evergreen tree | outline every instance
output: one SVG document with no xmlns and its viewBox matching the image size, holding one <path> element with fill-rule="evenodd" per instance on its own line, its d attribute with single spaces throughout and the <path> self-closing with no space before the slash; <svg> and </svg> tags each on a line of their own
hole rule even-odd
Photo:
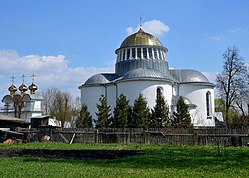
<svg viewBox="0 0 249 178">
<path fill-rule="evenodd" d="M 105 128 L 110 127 L 110 119 L 111 113 L 110 115 L 111 107 L 107 105 L 107 100 L 105 96 L 101 95 L 100 99 L 99 100 L 100 104 L 97 104 L 97 106 L 98 112 L 96 113 L 97 117 L 97 120 L 95 120 L 96 126 L 96 128 Z"/>
<path fill-rule="evenodd" d="M 188 106 L 185 102 L 183 97 L 181 96 L 180 96 L 177 102 L 176 108 L 176 112 L 173 113 L 173 119 L 174 119 L 172 124 L 173 124 L 174 127 L 181 127 L 186 128 L 193 127 L 192 123 L 191 122 L 191 118 L 188 110 Z"/>
<path fill-rule="evenodd" d="M 143 98 L 142 94 L 139 94 L 138 98 L 134 101 L 134 105 L 132 111 L 132 116 L 130 122 L 130 127 L 135 128 L 148 128 L 149 117 L 150 117 L 149 107 L 147 106 L 147 102 L 145 98 Z"/>
<path fill-rule="evenodd" d="M 116 107 L 114 109 L 114 114 L 112 122 L 112 127 L 117 128 L 127 128 L 128 126 L 129 118 L 131 110 L 131 106 L 129 104 L 129 100 L 126 99 L 126 95 L 125 97 L 122 93 L 117 100 L 116 105 Z"/>
<path fill-rule="evenodd" d="M 150 120 L 150 125 L 148 125 L 152 128 L 160 128 L 167 127 L 169 124 L 169 108 L 160 90 L 160 89 L 157 90 L 156 103 L 154 107 L 151 111 L 152 112 Z"/>
<path fill-rule="evenodd" d="M 88 108 L 86 104 L 83 104 L 81 108 L 80 113 L 76 121 L 76 127 L 79 128 L 89 128 L 93 127 L 92 119 L 92 115 L 91 117 L 89 110 L 88 112 Z"/>
</svg>

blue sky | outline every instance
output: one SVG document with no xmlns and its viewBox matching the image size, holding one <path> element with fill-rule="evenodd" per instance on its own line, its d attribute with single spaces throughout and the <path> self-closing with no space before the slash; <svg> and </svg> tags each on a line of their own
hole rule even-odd
<svg viewBox="0 0 249 178">
<path fill-rule="evenodd" d="M 8 94 L 7 87 L 11 84 L 10 76 L 16 76 L 15 83 L 17 87 L 21 85 L 21 75 L 26 75 L 25 84 L 30 85 L 32 73 L 37 75 L 35 82 L 41 91 L 53 87 L 72 92 L 75 97 L 80 94 L 78 87 L 90 76 L 96 73 L 114 71 L 114 67 L 116 56 L 114 52 L 129 34 L 128 32 L 137 28 L 139 24 L 139 17 L 142 16 L 144 29 L 157 36 L 163 45 L 168 48 L 167 59 L 171 68 L 184 69 L 195 69 L 204 73 L 212 82 L 216 74 L 222 71 L 222 55 L 227 47 L 235 45 L 240 49 L 240 54 L 244 59 L 249 64 L 249 1 L 245 0 L 180 0 L 176 1 L 162 0 L 133 0 L 117 1 L 111 0 L 107 1 L 77 0 L 21 0 L 0 1 L 0 95 Z"/>
</svg>

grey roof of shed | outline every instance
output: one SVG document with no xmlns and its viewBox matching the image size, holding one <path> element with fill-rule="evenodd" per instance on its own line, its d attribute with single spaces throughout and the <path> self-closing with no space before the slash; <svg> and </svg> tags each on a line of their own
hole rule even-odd
<svg viewBox="0 0 249 178">
<path fill-rule="evenodd" d="M 0 121 L 5 121 L 18 123 L 25 124 L 29 124 L 29 122 L 27 120 L 14 117 L 3 113 L 0 113 Z"/>
<path fill-rule="evenodd" d="M 170 70 L 170 72 L 175 79 L 179 81 L 178 82 L 182 83 L 193 82 L 199 82 L 210 83 L 208 79 L 207 79 L 205 75 L 204 76 L 201 72 L 194 70 L 190 69 L 186 69 L 178 70 L 172 69 L 174 70 Z"/>
</svg>

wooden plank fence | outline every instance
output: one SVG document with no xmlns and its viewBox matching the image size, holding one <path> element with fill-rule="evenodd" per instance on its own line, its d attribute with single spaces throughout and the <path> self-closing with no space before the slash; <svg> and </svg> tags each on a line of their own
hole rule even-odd
<svg viewBox="0 0 249 178">
<path fill-rule="evenodd" d="M 130 144 L 158 144 L 181 145 L 228 145 L 232 145 L 236 146 L 243 145 L 248 145 L 249 141 L 249 129 L 237 129 L 215 128 L 188 129 L 178 128 L 162 128 L 158 129 L 152 128 L 147 129 L 137 128 L 103 128 L 97 129 L 93 128 L 75 129 L 45 128 L 33 129 L 28 129 L 18 128 L 17 132 L 24 134 L 26 139 L 30 142 L 35 141 L 40 141 L 43 136 L 46 135 L 50 136 L 51 141 L 55 142 L 74 143 L 82 143 L 86 144 L 93 143 L 107 143 Z"/>
</svg>

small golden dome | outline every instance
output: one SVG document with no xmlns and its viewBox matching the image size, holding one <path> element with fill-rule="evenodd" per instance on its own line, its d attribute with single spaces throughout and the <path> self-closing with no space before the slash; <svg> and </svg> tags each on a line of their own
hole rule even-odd
<svg viewBox="0 0 249 178">
<path fill-rule="evenodd" d="M 19 90 L 23 93 L 25 93 L 28 89 L 25 84 L 22 84 L 19 88 Z"/>
<path fill-rule="evenodd" d="M 29 87 L 30 93 L 32 94 L 36 93 L 35 92 L 38 88 L 33 82 Z"/>
<path fill-rule="evenodd" d="M 17 88 L 12 84 L 8 89 L 8 90 L 10 93 L 10 95 L 14 95 L 17 90 Z"/>
<path fill-rule="evenodd" d="M 120 47 L 121 48 L 132 46 L 141 45 L 158 46 L 162 46 L 161 42 L 154 36 L 150 34 L 143 31 L 141 27 L 140 28 L 138 32 L 131 35 L 126 38 L 122 43 Z"/>
<path fill-rule="evenodd" d="M 8 91 L 12 92 L 16 92 L 17 90 L 17 88 L 12 84 L 8 89 Z"/>
</svg>

